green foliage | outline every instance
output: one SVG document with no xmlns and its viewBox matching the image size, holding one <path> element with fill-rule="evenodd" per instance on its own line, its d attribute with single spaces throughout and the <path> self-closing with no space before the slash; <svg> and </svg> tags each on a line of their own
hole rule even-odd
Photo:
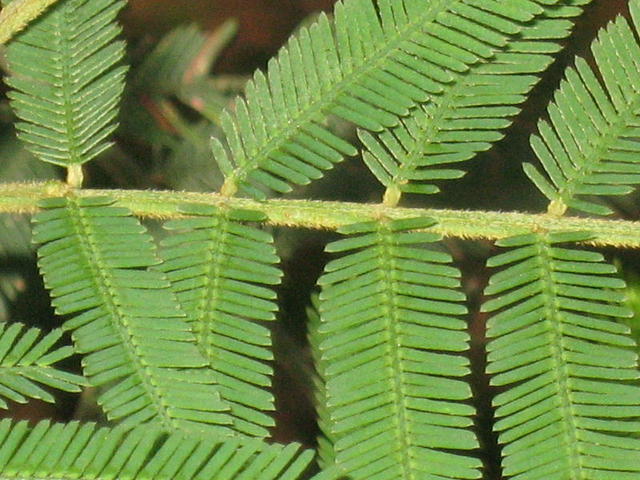
<svg viewBox="0 0 640 480">
<path fill-rule="evenodd" d="M 405 116 L 417 102 L 427 102 L 436 96 L 449 104 L 443 93 L 468 76 L 472 65 L 497 64 L 503 67 L 485 69 L 484 74 L 540 72 L 549 61 L 545 56 L 537 56 L 540 45 L 520 44 L 510 48 L 508 38 L 523 34 L 527 22 L 533 29 L 535 38 L 557 38 L 568 33 L 568 23 L 537 24 L 530 21 L 545 12 L 543 5 L 562 3 L 579 5 L 586 2 L 531 1 L 521 2 L 515 9 L 493 1 L 476 2 L 460 1 L 379 0 L 376 5 L 370 0 L 353 0 L 337 3 L 333 25 L 324 14 L 311 28 L 303 28 L 269 65 L 267 77 L 259 71 L 246 87 L 246 99 L 237 99 L 234 115 L 223 116 L 222 125 L 231 155 L 226 154 L 219 141 L 214 142 L 214 155 L 227 180 L 221 192 L 233 194 L 237 188 L 263 199 L 262 186 L 284 193 L 291 190 L 291 184 L 306 184 L 315 179 L 346 155 L 354 155 L 356 150 L 337 137 L 323 125 L 325 115 L 333 114 L 366 129 L 377 131 L 396 125 L 400 116 Z M 507 104 L 517 104 L 523 100 L 521 93 L 531 87 L 534 79 L 524 78 L 524 86 L 515 86 L 515 92 L 504 91 Z M 473 80 L 482 95 L 490 94 L 492 79 Z M 463 101 L 460 106 L 476 106 L 476 100 Z M 509 48 L 509 52 L 501 58 L 496 54 Z M 506 125 L 505 120 L 499 120 L 495 128 Z M 567 13 L 576 15 L 580 11 L 569 8 Z M 466 96 L 466 85 L 459 90 Z"/>
<path fill-rule="evenodd" d="M 520 111 L 516 106 L 525 101 L 527 95 L 539 79 L 535 74 L 544 70 L 552 60 L 551 54 L 560 48 L 554 40 L 567 36 L 572 24 L 566 20 L 582 12 L 577 6 L 587 2 L 581 1 L 570 1 L 564 7 L 526 10 L 510 10 L 501 3 L 499 11 L 508 10 L 521 25 L 513 23 L 511 28 L 521 28 L 518 42 L 509 42 L 497 51 L 491 61 L 474 63 L 462 71 L 452 72 L 452 77 L 445 90 L 432 98 L 396 127 L 386 130 L 377 137 L 365 131 L 360 131 L 359 136 L 366 148 L 363 154 L 363 160 L 379 181 L 390 191 L 424 194 L 439 193 L 438 186 L 427 182 L 437 180 L 458 178 L 464 175 L 463 171 L 453 168 L 451 164 L 471 159 L 479 152 L 489 149 L 495 142 L 503 138 L 502 130 L 510 125 L 512 117 Z M 530 22 L 535 16 L 538 22 Z"/>
<path fill-rule="evenodd" d="M 139 140 L 152 141 L 158 146 L 172 147 L 179 140 L 167 131 L 167 127 L 178 131 L 184 129 L 187 122 L 173 106 L 171 99 L 178 98 L 183 105 L 188 105 L 202 112 L 211 119 L 218 119 L 221 111 L 228 102 L 228 98 L 216 89 L 207 73 L 223 48 L 227 45 L 235 31 L 234 22 L 227 22 L 212 34 L 207 35 L 195 25 L 179 27 L 169 33 L 141 60 L 141 64 L 134 70 L 127 85 L 122 118 L 123 126 L 122 133 Z M 188 140 L 204 145 L 209 149 L 208 135 L 202 135 L 195 132 Z M 152 117 L 152 110 L 163 116 L 168 125 L 158 125 Z M 181 132 L 186 137 L 190 136 L 185 132 Z"/>
<path fill-rule="evenodd" d="M 111 429 L 89 423 L 82 425 L 75 421 L 65 425 L 42 422 L 30 430 L 25 422 L 14 423 L 4 419 L 0 424 L 0 467 L 5 478 L 28 477 L 67 477 L 70 471 L 75 478 L 215 479 L 222 480 L 233 478 L 248 480 L 295 480 L 313 459 L 309 451 L 301 452 L 299 446 L 292 444 L 286 446 L 267 445 L 262 442 L 233 439 L 221 443 L 177 433 L 170 436 L 155 428 L 140 427 L 129 432 L 119 427 Z"/>
<path fill-rule="evenodd" d="M 398 208 L 404 194 L 436 194 L 439 182 L 463 176 L 458 165 L 499 142 L 589 0 L 339 0 L 333 17 L 322 14 L 310 27 L 302 27 L 272 61 L 246 84 L 245 93 L 223 112 L 228 92 L 217 91 L 208 70 L 234 29 L 229 23 L 211 37 L 191 26 L 170 33 L 131 74 L 122 132 L 169 151 L 169 172 L 183 172 L 185 178 L 166 181 L 174 187 L 199 189 L 225 175 L 219 194 L 83 189 L 82 165 L 109 148 L 124 84 L 123 47 L 116 18 L 123 0 L 61 0 L 7 45 L 9 95 L 19 137 L 39 160 L 67 167 L 68 181 L 0 185 L 0 210 L 31 215 L 39 269 L 63 327 L 45 335 L 16 323 L 0 325 L 0 405 L 29 398 L 56 399 L 45 387 L 76 392 L 86 380 L 51 365 L 75 352 L 109 424 L 0 421 L 0 474 L 3 478 L 238 479 L 462 480 L 482 477 L 480 449 L 489 427 L 499 435 L 504 476 L 520 480 L 628 480 L 640 476 L 640 391 L 637 347 L 625 322 L 631 315 L 626 285 L 591 243 L 616 246 L 619 231 L 630 245 L 640 246 L 640 224 L 564 216 L 568 207 L 586 214 L 608 214 L 607 197 L 629 193 L 639 177 L 637 132 L 640 0 L 630 0 L 631 24 L 620 17 L 601 33 L 593 46 L 595 68 L 579 58 L 569 70 L 531 143 L 543 167 L 525 164 L 525 173 L 550 201 L 547 215 Z M 270 225 L 334 230 L 341 236 L 326 246 L 331 258 L 318 282 L 319 297 L 309 314 L 308 335 L 314 371 L 310 377 L 321 433 L 316 450 L 270 442 L 276 409 L 272 387 L 276 318 L 288 314 L 276 301 L 282 274 Z M 358 155 L 386 190 L 379 206 L 270 198 L 319 179 L 345 157 Z M 488 258 L 488 266 L 497 268 L 484 292 L 491 297 L 478 309 L 471 303 L 443 237 L 489 238 L 509 250 Z M 470 332 L 477 336 L 482 312 L 488 316 L 488 372 L 496 420 L 490 427 L 473 424 L 480 401 L 471 386 Z M 2 163 L 7 181 L 38 170 L 28 165 L 23 152 L 11 154 L 27 168 Z M 164 230 L 153 238 L 138 217 L 147 215 L 164 221 Z M 69 331 L 74 345 L 56 347 L 62 333 Z M 502 219 L 503 234 L 484 226 L 492 219 Z M 2 142 L 0 152 L 19 151 L 14 143 Z M 339 190 L 340 177 L 325 180 Z"/>
<path fill-rule="evenodd" d="M 553 208 L 563 211 L 568 207 L 598 215 L 609 215 L 612 209 L 591 200 L 582 200 L 578 195 L 606 196 L 627 194 L 633 190 L 630 185 L 640 183 L 640 168 L 636 159 L 640 146 L 637 139 L 638 107 L 640 100 L 640 72 L 639 68 L 640 46 L 636 39 L 640 24 L 640 8 L 636 2 L 631 2 L 630 7 L 635 33 L 624 18 L 620 17 L 602 32 L 591 47 L 598 70 L 594 72 L 584 59 L 577 59 L 575 68 L 570 68 L 548 111 L 550 122 L 543 121 L 539 123 L 540 136 L 532 137 L 531 144 L 538 156 L 551 183 L 530 164 L 525 164 L 525 171 L 544 195 L 552 202 Z"/>
<path fill-rule="evenodd" d="M 434 223 L 431 219 L 416 218 L 407 220 L 354 224 L 340 229 L 348 238 L 329 244 L 328 251 L 345 253 L 343 257 L 329 263 L 319 281 L 322 288 L 319 306 L 322 322 L 318 328 L 322 339 L 318 347 L 322 355 L 327 414 L 330 418 L 329 437 L 333 442 L 334 464 L 353 479 L 395 479 L 437 475 L 441 478 L 478 478 L 480 461 L 450 451 L 475 449 L 479 445 L 469 429 L 474 408 L 461 402 L 471 398 L 470 386 L 457 379 L 469 374 L 468 359 L 455 353 L 468 349 L 465 321 L 457 317 L 466 313 L 464 294 L 458 291 L 460 273 L 448 264 L 452 260 L 448 254 L 421 247 L 439 240 L 438 236 L 428 232 L 414 232 L 410 230 L 430 228 Z"/>
<path fill-rule="evenodd" d="M 24 325 L 19 323 L 14 323 L 9 326 L 5 323 L 0 323 L 0 408 L 7 408 L 6 399 L 25 404 L 28 398 L 40 399 L 49 402 L 53 402 L 54 398 L 52 394 L 41 388 L 38 384 L 69 392 L 80 392 L 80 386 L 85 384 L 83 378 L 54 368 L 52 364 L 67 358 L 74 353 L 73 348 L 69 346 L 53 348 L 62 336 L 62 332 L 59 328 L 43 336 L 41 329 L 33 328 L 26 329 Z"/>
<path fill-rule="evenodd" d="M 631 316 L 631 311 L 622 304 L 624 297 L 620 290 L 626 286 L 623 281 L 610 275 L 617 271 L 598 253 L 561 247 L 556 244 L 588 240 L 590 235 L 574 232 L 559 234 L 532 234 L 507 238 L 498 242 L 502 246 L 515 248 L 489 259 L 489 265 L 508 267 L 492 276 L 485 293 L 501 295 L 483 304 L 485 311 L 502 310 L 490 319 L 487 335 L 493 339 L 487 346 L 489 365 L 493 385 L 513 387 L 495 397 L 497 423 L 495 427 L 504 445 L 504 473 L 515 478 L 617 478 L 618 472 L 640 472 L 640 439 L 627 437 L 640 431 L 640 386 L 630 382 L 639 378 L 634 340 L 628 336 L 628 328 L 611 320 Z"/>
<path fill-rule="evenodd" d="M 255 322 L 274 320 L 277 306 L 273 301 L 276 296 L 272 290 L 264 287 L 280 283 L 281 272 L 272 265 L 279 261 L 269 234 L 239 222 L 260 221 L 265 217 L 258 212 L 244 211 L 219 211 L 213 207 L 199 206 L 185 209 L 193 218 L 175 220 L 165 224 L 165 228 L 180 231 L 163 241 L 163 263 L 159 268 L 166 272 L 178 300 L 187 314 L 200 351 L 214 371 L 222 396 L 230 405 L 235 430 L 254 436 L 265 437 L 269 434 L 265 427 L 273 426 L 273 419 L 264 412 L 274 410 L 272 394 L 264 389 L 271 386 L 272 369 L 266 362 L 273 359 L 270 334 L 267 328 Z"/>
<path fill-rule="evenodd" d="M 320 331 L 319 298 L 315 294 L 311 299 L 313 305 L 307 308 L 308 326 L 309 331 L 308 338 L 311 349 L 314 367 L 314 371 L 311 375 L 313 383 L 314 393 L 314 406 L 316 411 L 319 434 L 317 440 L 317 459 L 319 467 L 323 469 L 328 469 L 335 466 L 335 455 L 334 446 L 335 440 L 332 435 L 331 430 L 331 419 L 330 412 L 327 406 L 327 390 L 325 384 L 325 380 L 327 376 L 325 369 L 325 365 L 320 348 L 320 344 L 324 337 Z"/>
<path fill-rule="evenodd" d="M 114 40 L 121 31 L 114 18 L 125 3 L 121 0 L 65 0 L 45 14 L 12 42 L 7 50 L 7 60 L 13 74 L 6 81 L 14 90 L 10 93 L 11 103 L 18 117 L 23 121 L 16 124 L 20 137 L 34 154 L 44 161 L 64 166 L 86 163 L 111 146 L 108 137 L 114 130 L 120 95 L 124 86 L 124 67 L 118 65 L 124 55 L 124 42 Z"/>
<path fill-rule="evenodd" d="M 39 265 L 58 315 L 75 315 L 65 322 L 64 328 L 72 331 L 77 352 L 85 354 L 83 368 L 91 384 L 97 386 L 109 384 L 110 388 L 98 399 L 109 419 L 123 419 L 125 423 L 135 425 L 146 422 L 160 425 L 164 430 L 200 430 L 206 426 L 228 425 L 232 422 L 224 412 L 229 407 L 220 399 L 213 373 L 204 367 L 207 363 L 196 347 L 193 333 L 165 277 L 149 267 L 159 263 L 152 241 L 138 221 L 127 209 L 111 206 L 113 200 L 102 197 L 75 198 L 71 195 L 65 198 L 53 198 L 42 201 L 43 211 L 34 217 L 34 241 L 41 244 L 38 250 Z"/>
</svg>

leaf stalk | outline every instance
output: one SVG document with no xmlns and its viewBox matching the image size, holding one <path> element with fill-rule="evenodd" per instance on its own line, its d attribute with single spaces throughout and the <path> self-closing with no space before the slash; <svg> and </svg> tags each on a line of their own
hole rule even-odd
<svg viewBox="0 0 640 480">
<path fill-rule="evenodd" d="M 559 218 L 550 214 L 508 212 L 389 207 L 383 204 L 366 204 L 304 200 L 273 199 L 265 201 L 231 197 L 213 193 L 177 192 L 173 191 L 81 189 L 74 193 L 79 196 L 110 196 L 116 199 L 119 205 L 129 208 L 138 216 L 160 219 L 178 218 L 184 216 L 180 208 L 186 204 L 224 205 L 230 208 L 254 210 L 265 213 L 267 225 L 324 230 L 335 230 L 347 224 L 379 219 L 381 215 L 391 219 L 411 218 L 418 216 L 431 217 L 439 223 L 432 229 L 446 237 L 466 239 L 478 239 L 495 240 L 534 231 L 561 232 L 572 231 L 587 231 L 595 235 L 590 245 L 624 248 L 640 248 L 640 222 L 566 216 Z M 70 186 L 65 182 L 49 181 L 40 183 L 8 183 L 0 185 L 0 212 L 15 213 L 35 213 L 38 209 L 37 204 L 40 199 L 67 195 Z"/>
</svg>

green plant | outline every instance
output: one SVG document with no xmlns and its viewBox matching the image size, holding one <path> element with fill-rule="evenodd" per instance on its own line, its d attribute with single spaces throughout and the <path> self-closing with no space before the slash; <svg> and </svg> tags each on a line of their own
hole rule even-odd
<svg viewBox="0 0 640 480">
<path fill-rule="evenodd" d="M 98 401 L 111 425 L 0 422 L 0 470 L 3 478 L 236 478 L 468 479 L 481 477 L 471 391 L 466 298 L 460 287 L 461 274 L 440 241 L 442 237 L 495 240 L 502 250 L 487 261 L 494 268 L 482 310 L 490 313 L 487 371 L 501 391 L 493 398 L 505 476 L 520 479 L 632 479 L 640 475 L 640 396 L 636 347 L 623 320 L 633 314 L 625 304 L 624 283 L 594 246 L 639 247 L 639 223 L 595 217 L 610 214 L 607 196 L 628 194 L 640 177 L 637 110 L 640 99 L 640 0 L 629 0 L 630 21 L 620 17 L 600 33 L 592 48 L 595 68 L 579 58 L 567 74 L 531 143 L 541 166 L 525 165 L 527 175 L 550 202 L 544 214 L 449 210 L 399 207 L 404 196 L 437 193 L 439 181 L 462 177 L 459 165 L 498 142 L 589 0 L 444 0 L 347 0 L 337 3 L 332 19 L 322 14 L 310 28 L 302 27 L 263 73 L 257 72 L 230 109 L 207 116 L 216 123 L 209 145 L 223 178 L 219 193 L 83 189 L 83 165 L 108 149 L 126 76 L 116 17 L 123 0 L 61 0 L 10 41 L 7 50 L 9 96 L 19 137 L 38 159 L 67 168 L 67 182 L 13 183 L 0 186 L 0 208 L 6 212 L 33 214 L 33 240 L 38 246 L 38 264 L 64 331 L 72 333 L 74 352 L 82 355 L 83 378 L 51 368 L 53 362 L 70 354 L 70 346 L 48 353 L 60 334 L 59 329 L 34 344 L 39 332 L 8 325 L 0 337 L 0 396 L 15 400 L 53 397 L 36 384 L 73 391 L 86 383 L 99 389 Z M 313 375 L 322 438 L 318 440 L 319 473 L 314 472 L 314 453 L 297 445 L 268 444 L 273 399 L 270 388 L 272 349 L 268 326 L 278 309 L 272 287 L 280 282 L 279 261 L 268 226 L 336 230 L 342 237 L 326 246 L 332 257 L 319 281 L 320 294 L 310 313 L 309 335 L 317 372 Z M 278 194 L 321 178 L 333 165 L 357 153 L 385 189 L 380 205 L 277 198 Z M 164 219 L 167 234 L 158 247 L 137 217 Z M 359 142 L 333 127 L 341 120 L 356 125 Z M 155 93 L 186 92 L 169 81 Z M 9 37 L 18 28 L 2 20 Z M 23 0 L 20 4 L 45 5 L 40 0 Z M 567 210 L 594 216 L 566 216 Z"/>
</svg>

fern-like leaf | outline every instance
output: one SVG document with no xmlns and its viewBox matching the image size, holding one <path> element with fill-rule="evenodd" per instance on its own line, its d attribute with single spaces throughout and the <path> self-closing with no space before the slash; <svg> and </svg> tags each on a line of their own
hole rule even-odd
<svg viewBox="0 0 640 480">
<path fill-rule="evenodd" d="M 163 240 L 165 262 L 159 267 L 166 273 L 189 320 L 200 350 L 215 373 L 223 399 L 231 405 L 231 413 L 234 417 L 234 430 L 249 435 L 263 437 L 268 435 L 267 427 L 273 426 L 273 419 L 264 412 L 274 410 L 272 394 L 266 390 L 271 384 L 272 367 L 267 363 L 272 360 L 270 332 L 263 322 L 273 320 L 277 305 L 273 302 L 277 294 L 268 287 L 280 283 L 281 272 L 274 266 L 279 260 L 274 250 L 272 235 L 240 222 L 263 221 L 263 215 L 256 212 L 235 210 L 227 211 L 203 205 L 190 207 L 183 212 L 194 217 L 168 222 L 165 227 L 179 232 Z"/>
<path fill-rule="evenodd" d="M 500 240 L 499 245 L 515 249 L 491 258 L 488 265 L 508 267 L 492 276 L 486 293 L 501 295 L 484 304 L 484 311 L 502 310 L 489 320 L 488 373 L 494 374 L 491 384 L 510 388 L 495 397 L 497 422 L 495 426 L 502 444 L 504 474 L 517 480 L 548 479 L 601 479 L 612 480 L 638 478 L 640 474 L 640 438 L 627 436 L 640 431 L 640 388 L 638 384 L 637 355 L 627 327 L 613 320 L 632 315 L 622 303 L 624 282 L 612 276 L 616 268 L 603 262 L 599 253 L 560 247 L 557 243 L 589 240 L 589 234 L 575 233 L 529 234 Z"/>
<path fill-rule="evenodd" d="M 525 164 L 525 171 L 540 190 L 551 201 L 550 210 L 562 214 L 567 207 L 594 214 L 605 215 L 612 213 L 610 208 L 579 196 L 586 195 L 623 195 L 632 191 L 631 185 L 640 183 L 640 164 L 637 160 L 640 144 L 637 133 L 638 113 L 640 106 L 640 46 L 637 40 L 640 23 L 640 1 L 630 0 L 629 5 L 632 14 L 634 30 L 623 17 L 619 17 L 601 33 L 592 48 L 598 72 L 594 72 L 584 59 L 577 59 L 575 67 L 569 69 L 548 110 L 550 121 L 539 122 L 539 136 L 532 136 L 531 144 L 542 164 L 547 176 L 542 175 L 532 164 Z"/>
<path fill-rule="evenodd" d="M 227 404 L 221 400 L 211 371 L 205 367 L 207 362 L 197 349 L 194 336 L 165 277 L 160 272 L 147 269 L 159 263 L 151 238 L 127 209 L 112 206 L 112 200 L 103 197 L 79 198 L 70 196 L 43 200 L 41 206 L 45 210 L 34 217 L 34 240 L 41 245 L 38 250 L 40 268 L 58 315 L 73 315 L 64 323 L 64 329 L 72 330 L 77 352 L 88 354 L 82 359 L 85 373 L 92 385 L 109 387 L 98 399 L 110 419 L 122 419 L 133 426 L 148 421 L 168 431 L 179 429 L 198 431 L 210 427 L 216 431 L 225 431 L 224 425 L 231 425 Z"/>
<path fill-rule="evenodd" d="M 223 115 L 222 125 L 230 151 L 230 156 L 218 141 L 213 142 L 214 155 L 226 178 L 222 193 L 234 194 L 237 189 L 258 197 L 264 197 L 264 186 L 279 192 L 291 191 L 291 184 L 306 184 L 320 176 L 346 155 L 356 154 L 354 147 L 334 134 L 322 124 L 327 114 L 336 115 L 366 129 L 377 131 L 397 124 L 400 116 L 406 115 L 417 102 L 424 102 L 443 91 L 454 80 L 457 73 L 468 71 L 469 65 L 487 61 L 508 44 L 508 40 L 519 34 L 528 21 L 560 0 L 519 1 L 516 8 L 507 8 L 503 2 L 468 0 L 442 0 L 427 2 L 420 0 L 347 0 L 336 4 L 333 25 L 323 14 L 312 28 L 303 28 L 269 65 L 268 74 L 257 73 L 246 89 L 246 99 L 237 99 L 234 114 Z"/>
<path fill-rule="evenodd" d="M 451 72 L 452 80 L 441 94 L 434 96 L 399 125 L 376 136 L 364 130 L 359 131 L 359 135 L 366 148 L 363 159 L 374 175 L 390 191 L 425 194 L 437 193 L 439 189 L 432 181 L 460 178 L 464 172 L 453 165 L 471 159 L 479 152 L 489 149 L 495 142 L 503 138 L 502 130 L 511 124 L 511 118 L 519 112 L 519 106 L 540 78 L 535 75 L 545 70 L 552 60 L 552 55 L 561 47 L 555 42 L 569 35 L 573 23 L 567 19 L 582 13 L 581 6 L 590 0 L 565 0 L 537 15 L 534 9 L 516 10 L 520 15 L 518 20 L 526 23 L 517 41 L 512 41 L 489 60 L 473 66 L 466 72 Z M 479 6 L 490 6 L 492 2 L 474 2 Z M 499 8 L 510 8 L 503 4 Z"/>
<path fill-rule="evenodd" d="M 257 439 L 229 439 L 222 442 L 176 433 L 168 435 L 154 428 L 142 427 L 127 431 L 123 428 L 101 428 L 93 423 L 83 424 L 74 421 L 67 424 L 54 424 L 44 421 L 31 428 L 24 422 L 13 423 L 9 420 L 2 420 L 0 424 L 0 474 L 4 478 L 19 478 L 27 480 L 43 478 L 76 478 L 80 480 L 102 478 L 116 478 L 122 480 L 143 480 L 165 479 L 188 480 L 298 480 L 313 459 L 313 453 L 294 443 L 285 446 L 276 444 L 269 445 Z"/>
<path fill-rule="evenodd" d="M 29 397 L 53 403 L 54 397 L 40 386 L 41 385 L 69 392 L 80 392 L 80 386 L 85 384 L 84 379 L 80 376 L 59 370 L 51 365 L 71 356 L 74 352 L 71 346 L 54 347 L 62 335 L 62 331 L 57 329 L 45 335 L 37 328 L 26 329 L 24 324 L 14 323 L 9 326 L 5 323 L 0 323 L 0 408 L 7 408 L 6 399 L 20 403 L 25 403 Z"/>
<path fill-rule="evenodd" d="M 331 421 L 329 437 L 334 443 L 335 465 L 353 480 L 431 478 L 467 479 L 480 477 L 480 462 L 461 453 L 478 447 L 474 434 L 467 429 L 472 423 L 473 407 L 465 403 L 472 395 L 469 386 L 459 378 L 469 374 L 468 359 L 458 354 L 468 349 L 465 321 L 457 317 L 466 312 L 463 293 L 457 290 L 459 271 L 449 265 L 451 259 L 448 254 L 422 247 L 438 240 L 438 235 L 428 232 L 412 232 L 413 229 L 426 229 L 434 224 L 430 219 L 414 218 L 405 220 L 373 222 L 342 227 L 341 232 L 352 236 L 330 244 L 327 251 L 347 253 L 344 257 L 330 262 L 319 282 L 323 288 L 320 296 L 321 334 L 323 339 L 320 345 L 325 376 L 327 407 Z"/>
<path fill-rule="evenodd" d="M 117 66 L 124 54 L 124 43 L 114 40 L 120 31 L 115 18 L 126 2 L 119 0 L 61 0 L 13 41 L 7 49 L 7 58 L 11 72 L 7 82 L 14 90 L 8 93 L 12 107 L 22 121 L 17 123 L 18 134 L 29 150 L 42 160 L 64 166 L 86 163 L 112 145 L 106 140 L 116 127 L 114 120 L 124 84 L 125 67 Z"/>
</svg>

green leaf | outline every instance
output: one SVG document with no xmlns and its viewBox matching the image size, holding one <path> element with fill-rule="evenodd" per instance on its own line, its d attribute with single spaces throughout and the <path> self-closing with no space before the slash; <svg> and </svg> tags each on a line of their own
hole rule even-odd
<svg viewBox="0 0 640 480">
<path fill-rule="evenodd" d="M 329 263 L 321 280 L 320 309 L 321 323 L 316 334 L 321 354 L 319 373 L 324 377 L 325 393 L 317 397 L 327 403 L 320 406 L 327 441 L 332 442 L 332 453 L 325 458 L 344 474 L 354 479 L 479 478 L 480 462 L 462 453 L 477 448 L 477 441 L 470 429 L 474 408 L 465 402 L 471 397 L 470 387 L 459 378 L 469 375 L 468 360 L 459 354 L 468 349 L 466 323 L 458 317 L 466 312 L 464 294 L 457 290 L 459 271 L 447 265 L 452 259 L 446 254 L 428 248 L 438 237 L 432 233 L 407 231 L 411 227 L 433 225 L 433 220 L 421 219 L 373 222 L 344 229 L 357 231 L 356 235 L 337 242 L 341 247 L 327 249 L 343 251 L 346 255 Z"/>
<path fill-rule="evenodd" d="M 272 368 L 269 363 L 272 359 L 270 332 L 264 322 L 274 320 L 277 307 L 274 301 L 276 294 L 269 287 L 280 283 L 281 272 L 274 266 L 279 260 L 275 252 L 271 235 L 254 227 L 241 223 L 245 221 L 259 221 L 263 216 L 256 212 L 237 210 L 229 211 L 203 205 L 198 208 L 190 208 L 184 212 L 194 216 L 169 222 L 164 227 L 177 232 L 164 240 L 162 254 L 165 261 L 159 268 L 166 274 L 178 299 L 187 315 L 199 349 L 214 372 L 222 397 L 230 406 L 234 430 L 251 436 L 266 437 L 274 423 L 268 412 L 274 410 L 272 394 L 267 390 L 271 385 Z"/>
<path fill-rule="evenodd" d="M 121 480 L 131 480 L 157 478 L 226 480 L 230 479 L 255 480 L 298 480 L 313 459 L 313 454 L 294 443 L 288 445 L 268 444 L 258 440 L 238 439 L 216 440 L 199 438 L 178 433 L 168 435 L 155 428 L 141 427 L 128 431 L 124 428 L 104 428 L 91 423 L 83 424 L 74 421 L 67 424 L 52 424 L 48 421 L 40 422 L 30 429 L 26 422 L 13 423 L 6 418 L 0 422 L 0 475 L 6 478 L 62 478 L 71 475 L 80 480 L 100 478 L 117 478 Z"/>
<path fill-rule="evenodd" d="M 18 323 L 10 324 L 0 323 L 0 408 L 7 408 L 6 400 L 22 403 L 26 403 L 27 398 L 41 399 L 47 402 L 55 402 L 53 395 L 40 387 L 41 385 L 69 392 L 80 392 L 80 386 L 86 384 L 85 380 L 80 376 L 55 369 L 52 364 L 65 359 L 74 353 L 70 347 L 55 347 L 63 332 L 58 329 L 44 335 L 40 329 L 36 328 L 27 329 L 25 325 Z"/>
<path fill-rule="evenodd" d="M 632 185 L 640 183 L 640 164 L 637 160 L 640 145 L 637 134 L 638 114 L 640 103 L 640 70 L 638 60 L 640 56 L 640 45 L 637 40 L 639 20 L 637 14 L 633 18 L 633 27 L 621 16 L 601 31 L 592 46 L 596 69 L 590 67 L 586 60 L 578 58 L 574 67 L 568 69 L 548 111 L 549 121 L 539 122 L 539 135 L 532 137 L 531 144 L 541 163 L 545 176 L 531 165 L 526 165 L 525 172 L 548 199 L 553 203 L 596 215 L 608 215 L 613 211 L 590 197 L 625 195 L 633 190 Z M 633 10 L 638 11 L 637 0 L 632 0 Z"/>
<path fill-rule="evenodd" d="M 584 0 L 564 0 L 554 7 L 548 7 L 541 13 L 538 5 L 528 2 L 512 10 L 503 3 L 476 1 L 460 6 L 460 11 L 490 12 L 513 15 L 510 27 L 519 31 L 518 41 L 511 41 L 486 61 L 470 65 L 468 69 L 452 70 L 450 82 L 445 85 L 442 93 L 432 96 L 428 102 L 414 110 L 407 119 L 375 136 L 361 129 L 359 136 L 365 147 L 363 159 L 377 179 L 387 188 L 397 188 L 404 193 L 434 194 L 440 190 L 431 182 L 459 178 L 465 174 L 455 164 L 471 159 L 479 152 L 487 150 L 504 136 L 502 131 L 511 124 L 512 119 L 520 110 L 517 106 L 526 100 L 527 95 L 539 80 L 537 74 L 545 70 L 552 61 L 552 55 L 561 48 L 556 42 L 569 34 L 573 25 L 568 19 L 582 12 L 580 6 L 588 2 Z"/>
<path fill-rule="evenodd" d="M 593 252 L 557 247 L 557 242 L 585 241 L 590 235 L 579 232 L 560 234 L 539 233 L 507 239 L 501 242 L 517 248 L 494 257 L 492 264 L 505 268 L 492 276 L 485 293 L 499 295 L 483 304 L 483 311 L 496 312 L 488 323 L 488 372 L 493 375 L 492 385 L 509 387 L 494 398 L 496 422 L 495 428 L 503 445 L 503 470 L 505 475 L 524 480 L 541 478 L 562 480 L 568 478 L 628 479 L 640 475 L 640 440 L 626 436 L 630 432 L 640 432 L 640 396 L 638 358 L 627 327 L 613 320 L 630 316 L 631 312 L 624 305 L 624 282 L 611 276 L 615 269 L 602 263 L 602 256 Z"/>
<path fill-rule="evenodd" d="M 213 373 L 206 367 L 207 361 L 199 352 L 192 332 L 166 278 L 159 272 L 148 268 L 159 263 L 151 238 L 127 209 L 112 206 L 113 200 L 103 197 L 69 198 L 51 198 L 41 202 L 44 211 L 34 216 L 34 241 L 42 245 L 38 249 L 39 265 L 58 315 L 71 315 L 63 327 L 72 331 L 77 351 L 85 354 L 83 365 L 85 373 L 92 385 L 107 387 L 98 400 L 110 418 L 132 425 L 148 422 L 165 430 L 207 431 L 228 433 L 227 426 L 232 423 L 227 403 L 221 400 Z"/>
<path fill-rule="evenodd" d="M 124 42 L 114 40 L 121 31 L 115 18 L 126 2 L 120 0 L 61 0 L 10 43 L 7 49 L 7 59 L 11 73 L 6 83 L 14 89 L 9 94 L 12 106 L 21 121 L 17 123 L 18 134 L 31 152 L 44 161 L 63 166 L 85 163 L 106 150 L 111 144 L 107 139 L 115 129 L 119 101 L 124 85 L 125 67 L 118 66 L 124 55 Z"/>
<path fill-rule="evenodd" d="M 218 141 L 213 142 L 214 157 L 227 178 L 222 193 L 232 196 L 238 190 L 259 198 L 265 197 L 264 188 L 282 192 L 289 192 L 294 184 L 306 184 L 320 176 L 346 155 L 355 155 L 355 148 L 331 132 L 324 124 L 327 115 L 336 115 L 366 130 L 378 131 L 393 126 L 418 103 L 429 101 L 442 93 L 473 65 L 492 62 L 496 53 L 505 49 L 513 37 L 520 34 L 531 20 L 556 5 L 559 0 L 518 2 L 518 8 L 506 8 L 496 2 L 482 2 L 463 0 L 425 2 L 421 0 L 347 0 L 336 3 L 333 23 L 323 14 L 311 28 L 302 28 L 270 63 L 267 74 L 258 72 L 247 86 L 245 98 L 236 100 L 233 112 L 223 114 L 222 125 L 229 151 Z M 555 33 L 556 26 L 537 25 L 536 34 Z M 526 55 L 527 72 L 539 58 Z M 548 61 L 547 57 L 532 70 L 540 72 Z M 534 81 L 525 77 L 524 82 L 526 91 Z M 567 32 L 566 22 L 558 29 Z M 502 60 L 507 64 L 512 62 L 506 57 Z M 514 103 L 524 99 L 519 95 Z"/>
</svg>

